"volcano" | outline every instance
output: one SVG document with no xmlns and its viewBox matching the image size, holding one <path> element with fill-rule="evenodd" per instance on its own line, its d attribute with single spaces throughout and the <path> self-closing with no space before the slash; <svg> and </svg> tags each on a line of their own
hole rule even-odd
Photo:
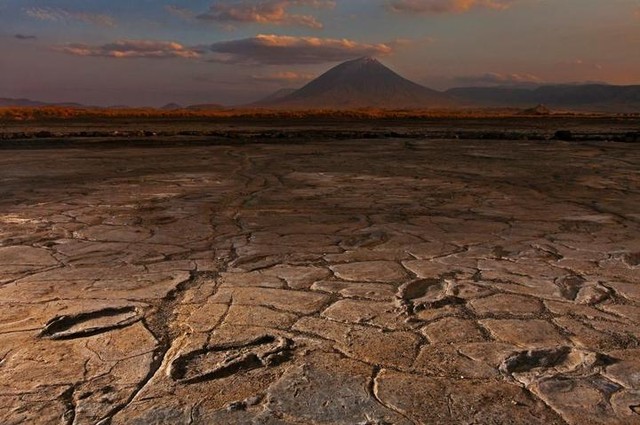
<svg viewBox="0 0 640 425">
<path fill-rule="evenodd" d="M 254 106 L 295 109 L 343 109 L 366 108 L 397 109 L 446 107 L 458 106 L 454 97 L 422 86 L 404 78 L 381 63 L 376 58 L 364 57 L 338 65 L 293 93 L 273 99 L 268 98 L 259 102 Z"/>
</svg>

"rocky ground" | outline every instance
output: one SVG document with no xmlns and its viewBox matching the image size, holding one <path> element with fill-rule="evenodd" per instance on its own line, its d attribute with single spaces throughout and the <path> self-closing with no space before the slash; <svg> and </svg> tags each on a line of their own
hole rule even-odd
<svg viewBox="0 0 640 425">
<path fill-rule="evenodd" d="M 28 149 L 29 144 L 0 151 L 0 422 L 4 424 L 389 424 L 640 424 L 640 151 L 637 144 L 542 141 L 476 141 L 376 139 L 203 145 L 167 144 L 128 147 L 119 143 Z"/>
</svg>

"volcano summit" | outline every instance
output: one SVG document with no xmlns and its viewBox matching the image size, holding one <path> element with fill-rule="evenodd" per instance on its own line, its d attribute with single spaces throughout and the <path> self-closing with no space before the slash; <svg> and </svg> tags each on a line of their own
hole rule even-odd
<svg viewBox="0 0 640 425">
<path fill-rule="evenodd" d="M 365 57 L 340 64 L 291 94 L 275 99 L 265 99 L 257 103 L 256 106 L 295 109 L 325 108 L 330 109 L 347 109 L 371 107 L 390 109 L 447 107 L 458 106 L 453 97 L 417 84 L 399 75 L 381 63 L 376 58 Z"/>
</svg>

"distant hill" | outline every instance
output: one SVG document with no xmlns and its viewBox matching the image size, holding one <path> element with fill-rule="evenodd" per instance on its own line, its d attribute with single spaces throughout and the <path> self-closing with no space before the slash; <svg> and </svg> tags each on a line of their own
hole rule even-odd
<svg viewBox="0 0 640 425">
<path fill-rule="evenodd" d="M 175 103 L 169 103 L 158 109 L 163 110 L 167 110 L 169 111 L 174 110 L 178 110 L 184 108 L 180 105 Z"/>
<path fill-rule="evenodd" d="M 0 98 L 0 107 L 56 107 L 79 108 L 102 109 L 106 110 L 113 109 L 132 109 L 132 107 L 125 105 L 115 105 L 107 107 L 101 107 L 88 105 L 84 105 L 79 103 L 53 103 L 37 101 L 26 99 Z M 164 111 L 171 111 L 184 109 L 192 111 L 207 111 L 222 110 L 226 108 L 219 104 L 197 104 L 184 107 L 176 103 L 170 103 L 158 108 L 148 108 L 151 109 L 156 109 Z"/>
<path fill-rule="evenodd" d="M 226 108 L 222 105 L 218 104 L 198 104 L 194 105 L 191 105 L 186 107 L 185 109 L 193 111 L 217 110 L 221 110 Z"/>
<path fill-rule="evenodd" d="M 567 110 L 618 113 L 640 113 L 640 85 L 621 86 L 602 84 L 549 85 L 534 87 L 468 87 L 454 88 L 441 93 L 405 79 L 373 58 L 361 58 L 340 64 L 299 89 L 282 89 L 255 103 L 245 106 L 249 108 L 299 109 L 332 109 L 341 110 L 365 108 L 396 109 L 463 108 L 519 108 L 538 115 L 550 114 L 552 110 L 558 111 Z M 0 107 L 53 107 L 104 109 L 130 109 L 125 105 L 112 106 L 105 108 L 75 103 L 53 103 L 21 98 L 0 98 Z M 227 109 L 222 105 L 213 103 L 192 105 L 185 107 L 175 103 L 170 103 L 157 109 L 164 111 L 184 110 L 193 111 L 218 111 Z M 545 110 L 535 105 L 544 105 Z"/>
<path fill-rule="evenodd" d="M 30 107 L 47 106 L 47 103 L 29 100 L 30 99 L 20 99 L 4 98 L 0 98 L 0 107 Z"/>
<path fill-rule="evenodd" d="M 319 108 L 334 109 L 374 108 L 395 109 L 445 107 L 456 106 L 456 101 L 451 96 L 425 87 L 405 79 L 373 58 L 365 57 L 340 64 L 298 90 L 286 95 L 260 101 L 255 106 L 289 109 L 315 109 Z"/>
<path fill-rule="evenodd" d="M 257 104 L 268 103 L 276 101 L 286 97 L 292 94 L 298 90 L 299 89 L 287 88 L 283 88 L 267 96 L 256 103 Z"/>
<path fill-rule="evenodd" d="M 0 107 L 36 107 L 55 106 L 73 108 L 82 108 L 87 106 L 77 103 L 70 102 L 52 103 L 44 102 L 21 98 L 17 99 L 9 98 L 0 98 Z"/>
<path fill-rule="evenodd" d="M 488 88 L 472 87 L 450 89 L 446 93 L 465 102 L 480 106 L 498 107 L 502 106 L 517 107 L 530 107 L 537 104 L 543 104 L 551 108 L 558 108 L 612 112 L 640 112 L 640 85 L 628 86 L 620 86 L 601 84 L 587 84 L 583 85 L 553 85 L 543 86 L 533 89 L 521 88 L 499 87 Z"/>
</svg>

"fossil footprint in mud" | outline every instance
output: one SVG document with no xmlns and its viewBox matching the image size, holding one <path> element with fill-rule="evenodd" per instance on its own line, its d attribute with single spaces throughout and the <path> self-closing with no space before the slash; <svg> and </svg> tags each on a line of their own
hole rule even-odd
<svg viewBox="0 0 640 425">
<path fill-rule="evenodd" d="M 537 348 L 515 352 L 505 358 L 500 366 L 500 371 L 508 377 L 521 384 L 536 396 L 559 412 L 572 415 L 580 420 L 566 421 L 572 423 L 633 423 L 613 420 L 612 395 L 619 392 L 623 394 L 623 385 L 607 376 L 608 367 L 620 361 L 605 354 L 566 346 L 558 346 L 546 348 Z M 632 412 L 638 398 L 633 397 L 627 402 L 627 408 Z M 590 421 L 591 417 L 598 420 Z"/>
<path fill-rule="evenodd" d="M 570 376 L 580 376 L 594 374 L 602 367 L 615 363 L 616 360 L 600 353 L 587 351 L 565 346 L 540 348 L 515 352 L 505 358 L 499 368 L 504 375 L 511 375 L 517 380 L 526 383 L 533 379 L 540 379 L 540 377 L 561 375 Z"/>
<path fill-rule="evenodd" d="M 389 237 L 385 232 L 377 230 L 372 232 L 355 235 L 345 239 L 341 242 L 341 246 L 346 249 L 366 248 L 370 248 L 381 244 L 387 241 Z"/>
<path fill-rule="evenodd" d="M 128 326 L 142 319 L 143 315 L 139 308 L 132 306 L 125 306 L 123 307 L 113 307 L 70 315 L 62 315 L 53 318 L 44 326 L 39 335 L 40 337 L 57 340 L 81 338 L 86 337 L 121 328 Z"/>
<path fill-rule="evenodd" d="M 450 283 L 443 279 L 420 279 L 405 284 L 400 287 L 397 296 L 397 300 L 400 305 L 406 308 L 408 313 L 412 314 L 422 310 L 433 308 L 441 308 L 447 305 L 465 304 L 464 299 L 457 297 Z"/>
<path fill-rule="evenodd" d="M 556 279 L 555 283 L 558 286 L 560 295 L 568 300 L 581 304 L 596 304 L 601 302 L 610 297 L 610 290 L 600 284 L 589 284 L 582 276 L 570 275 Z"/>
<path fill-rule="evenodd" d="M 277 336 L 265 335 L 252 340 L 212 346 L 181 355 L 174 360 L 170 366 L 169 374 L 172 379 L 183 384 L 188 384 L 224 378 L 241 371 L 276 365 L 288 359 L 294 344 L 290 339 Z"/>
</svg>

